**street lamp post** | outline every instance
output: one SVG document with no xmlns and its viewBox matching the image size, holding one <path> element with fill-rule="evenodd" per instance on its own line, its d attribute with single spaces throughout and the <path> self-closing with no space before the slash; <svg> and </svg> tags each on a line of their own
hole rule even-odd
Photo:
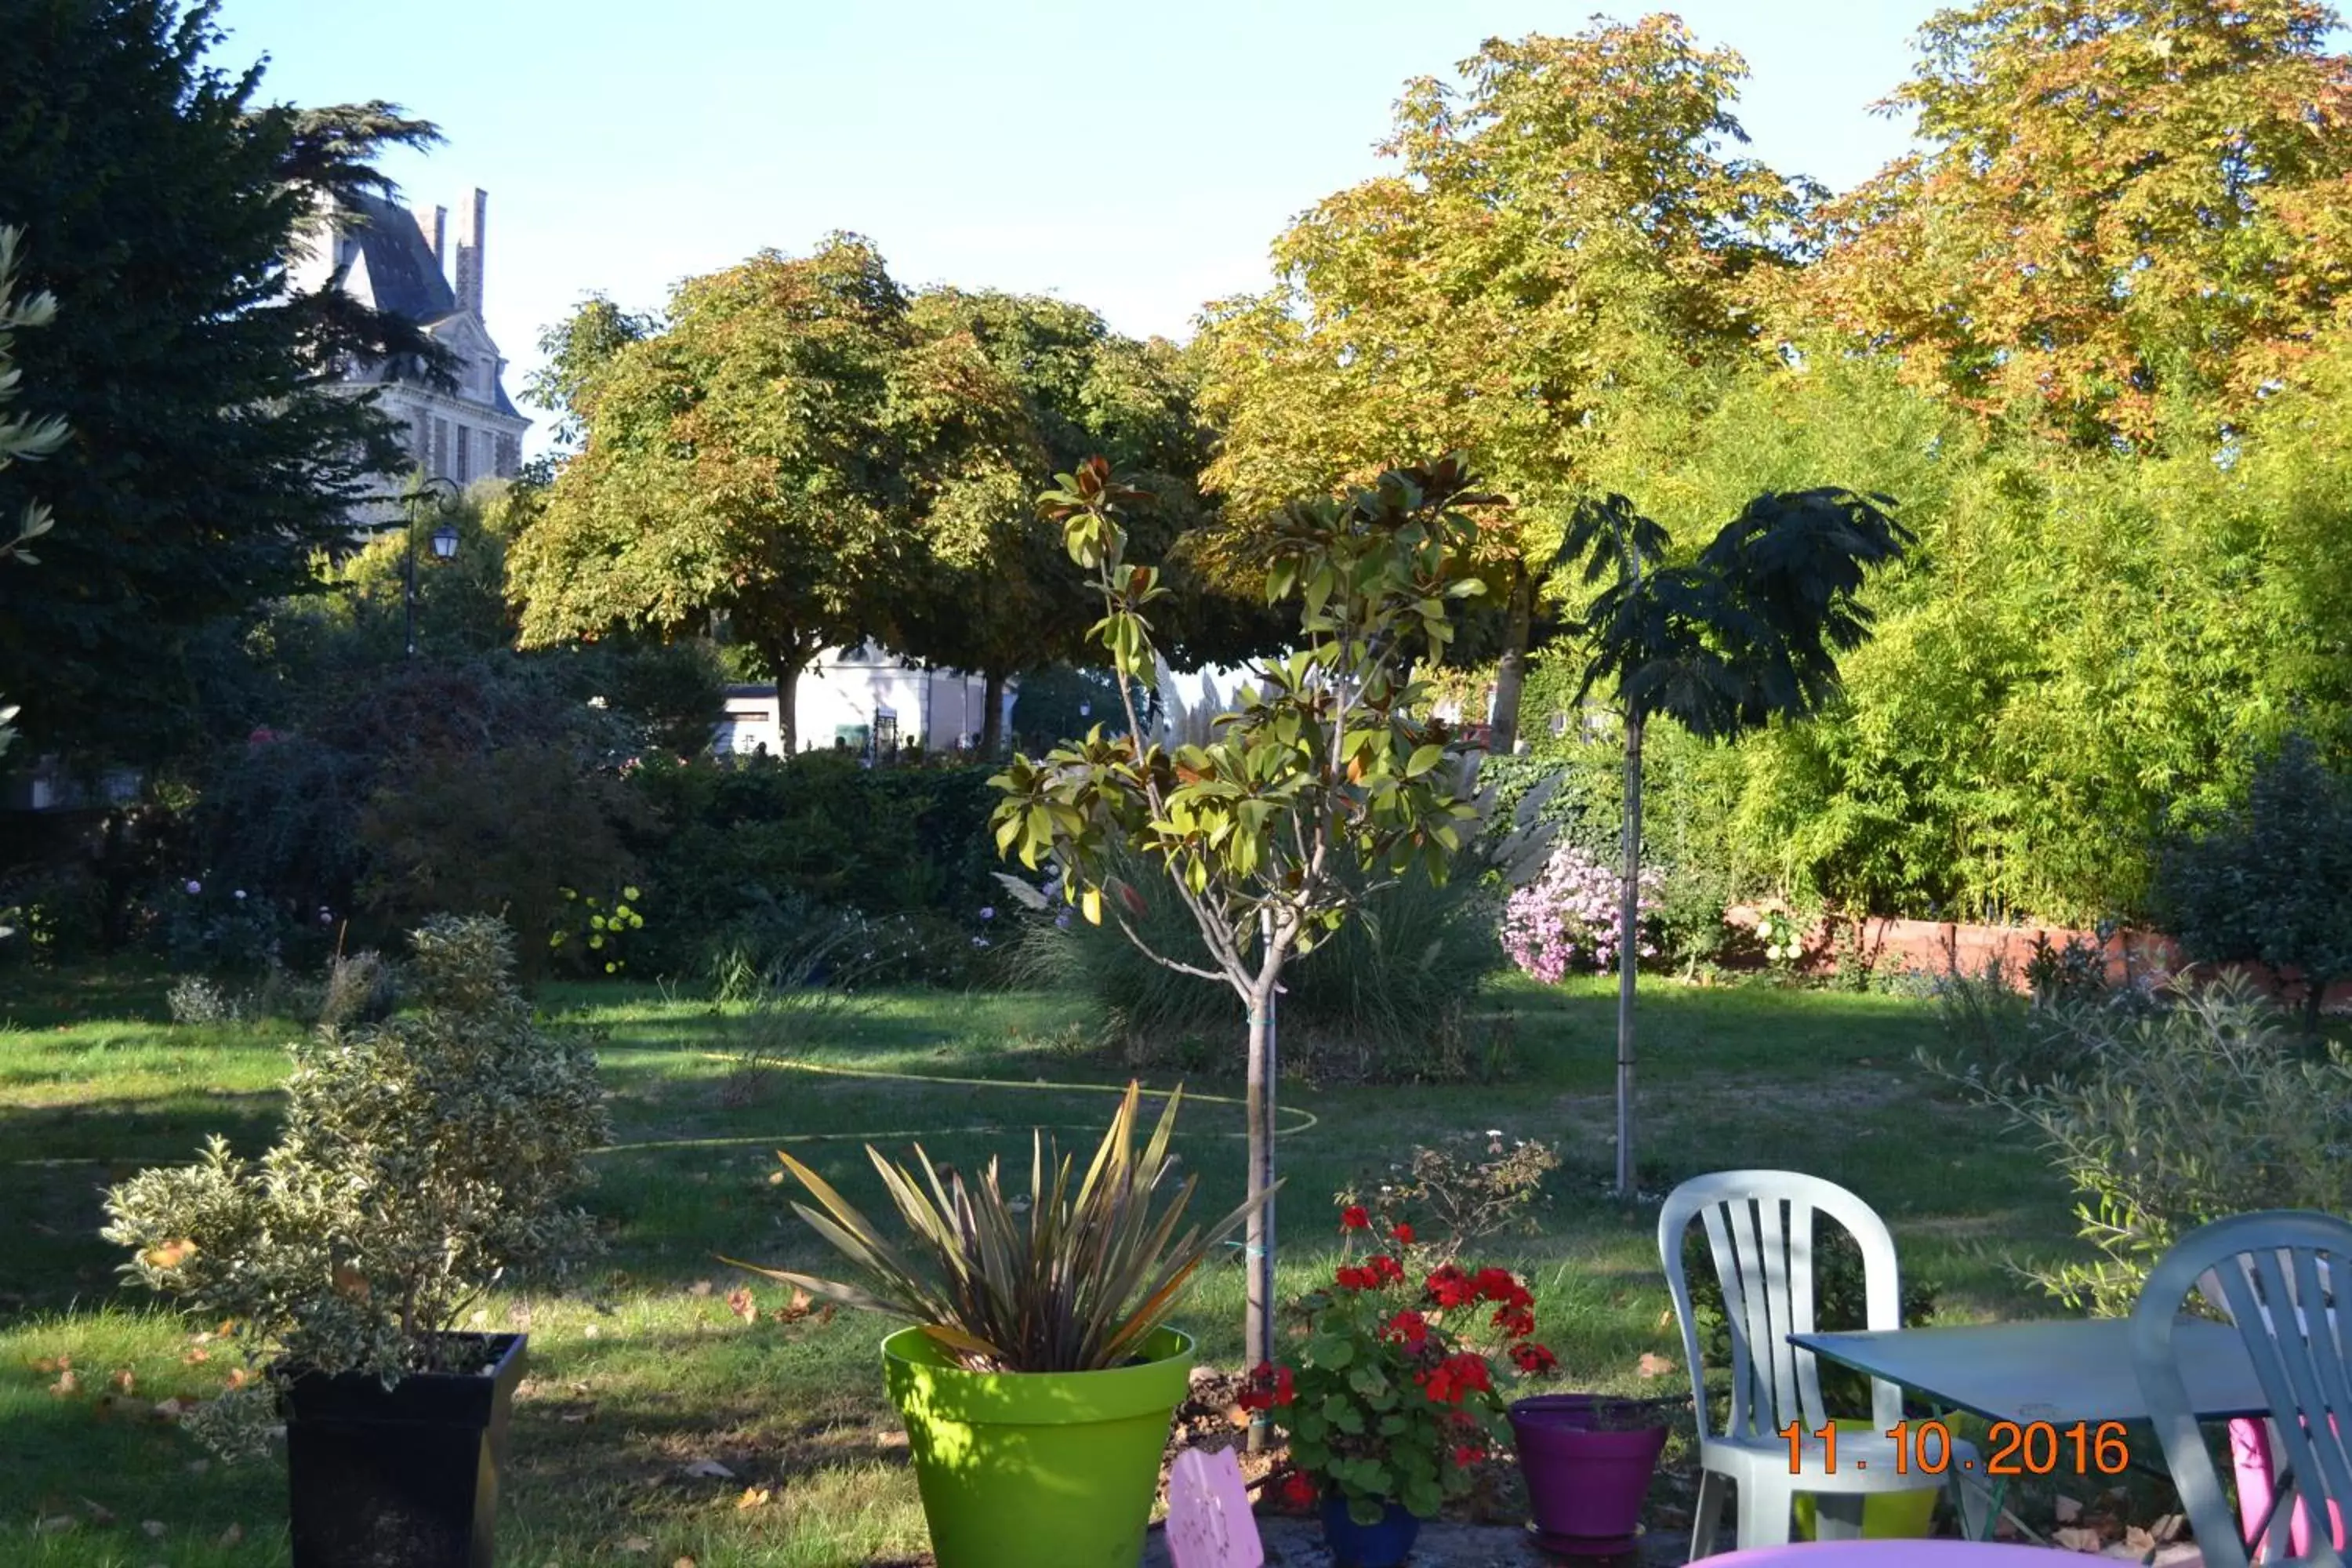
<svg viewBox="0 0 2352 1568">
<path fill-rule="evenodd" d="M 404 615 L 405 656 L 413 658 L 415 654 L 416 556 L 415 537 L 418 512 L 428 496 L 444 521 L 429 536 L 435 559 L 445 562 L 455 557 L 459 541 L 457 527 L 446 520 L 457 510 L 460 493 L 453 481 L 439 476 L 417 479 L 404 499 L 406 515 L 404 584 Z"/>
</svg>

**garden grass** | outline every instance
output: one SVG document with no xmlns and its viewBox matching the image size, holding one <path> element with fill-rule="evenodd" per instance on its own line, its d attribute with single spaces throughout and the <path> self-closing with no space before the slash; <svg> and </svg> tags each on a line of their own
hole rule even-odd
<svg viewBox="0 0 2352 1568">
<path fill-rule="evenodd" d="M 613 1241 L 576 1293 L 494 1296 L 482 1322 L 531 1334 L 501 1513 L 500 1563 L 524 1568 L 588 1564 L 821 1565 L 908 1562 L 925 1541 L 902 1436 L 880 1393 L 877 1320 L 847 1313 L 779 1321 L 789 1293 L 726 1267 L 719 1255 L 819 1269 L 825 1260 L 791 1214 L 772 1151 L 788 1145 L 870 1210 L 882 1201 L 859 1144 L 868 1136 L 898 1154 L 919 1136 L 933 1156 L 968 1168 L 997 1152 L 1024 1177 L 1032 1125 L 1088 1149 L 1125 1075 L 1082 1052 L 1075 1001 L 1051 994 L 884 995 L 793 1051 L 808 1066 L 738 1069 L 746 1014 L 646 986 L 557 987 L 541 1003 L 560 1026 L 596 1030 L 615 1131 L 590 1197 Z M 1565 1156 L 1535 1232 L 1480 1249 L 1526 1270 L 1566 1386 L 1670 1394 L 1687 1387 L 1654 1249 L 1655 1196 L 1685 1174 L 1745 1164 L 1806 1169 L 1854 1188 L 1888 1217 L 1908 1274 L 1934 1280 L 1948 1321 L 2056 1313 L 2010 1266 L 2071 1250 L 2070 1194 L 2033 1151 L 1932 1087 L 1912 1057 L 1937 1031 L 1927 1005 L 1903 997 L 1645 983 L 1641 1016 L 1640 1205 L 1611 1200 L 1614 996 L 1597 981 L 1545 990 L 1513 980 L 1493 989 L 1486 1020 L 1516 1037 L 1512 1074 L 1490 1084 L 1363 1087 L 1285 1082 L 1284 1286 L 1301 1289 L 1331 1265 L 1334 1189 L 1445 1137 L 1544 1137 Z M 249 1152 L 271 1139 L 288 1025 L 169 1026 L 154 978 L 91 973 L 9 980 L 0 1000 L 0 1556 L 3 1562 L 80 1568 L 284 1563 L 283 1463 L 220 1464 L 154 1410 L 160 1400 L 213 1395 L 237 1369 L 234 1352 L 116 1280 L 117 1252 L 97 1237 L 103 1186 L 148 1163 L 185 1158 L 215 1131 Z M 1189 1083 L 1179 1146 L 1202 1174 L 1200 1218 L 1240 1199 L 1239 1084 L 1212 1077 Z M 1241 1273 L 1217 1267 L 1181 1316 L 1213 1363 L 1239 1359 Z M 746 1323 L 727 1298 L 748 1284 L 757 1316 Z M 1675 1364 L 1645 1380 L 1645 1353 Z"/>
</svg>

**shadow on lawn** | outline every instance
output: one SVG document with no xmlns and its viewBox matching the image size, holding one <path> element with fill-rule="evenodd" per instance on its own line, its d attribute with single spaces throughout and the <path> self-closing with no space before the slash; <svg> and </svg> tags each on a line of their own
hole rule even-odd
<svg viewBox="0 0 2352 1568">
<path fill-rule="evenodd" d="M 6 1215 L 7 1240 L 0 1248 L 0 1323 L 12 1313 L 58 1309 L 115 1290 L 121 1251 L 100 1238 L 106 1189 L 151 1165 L 191 1161 L 206 1136 L 218 1132 L 241 1152 L 258 1153 L 277 1134 L 280 1104 L 272 1093 L 175 1095 L 153 1101 L 90 1106 L 0 1108 L 0 1214 Z"/>
</svg>

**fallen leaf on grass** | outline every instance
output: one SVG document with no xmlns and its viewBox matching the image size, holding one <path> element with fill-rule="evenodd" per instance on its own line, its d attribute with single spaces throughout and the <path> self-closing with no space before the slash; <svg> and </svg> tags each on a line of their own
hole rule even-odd
<svg viewBox="0 0 2352 1568">
<path fill-rule="evenodd" d="M 787 1323 L 797 1321 L 808 1316 L 814 1306 L 814 1298 L 804 1289 L 794 1286 L 785 1307 L 777 1310 L 773 1314 L 777 1321 Z"/>
<path fill-rule="evenodd" d="M 2063 1526 L 2053 1530 L 2052 1537 L 2054 1543 L 2071 1552 L 2095 1552 L 2102 1549 L 2103 1542 L 2097 1531 L 2078 1527 Z"/>
<path fill-rule="evenodd" d="M 29 1364 L 37 1375 L 52 1376 L 72 1366 L 70 1354 L 53 1358 L 46 1357 L 34 1359 Z"/>
<path fill-rule="evenodd" d="M 210 1352 L 199 1346 L 189 1351 L 183 1356 L 184 1364 L 203 1364 L 211 1359 Z"/>
<path fill-rule="evenodd" d="M 601 1331 L 599 1325 L 591 1323 L 584 1326 L 583 1332 L 585 1339 L 595 1339 L 600 1337 Z"/>
<path fill-rule="evenodd" d="M 240 1523 L 232 1523 L 227 1526 L 217 1539 L 217 1544 L 224 1546 L 233 1546 L 240 1543 L 246 1534 Z"/>
<path fill-rule="evenodd" d="M 1678 1370 L 1674 1361 L 1652 1352 L 1643 1352 L 1637 1363 L 1637 1372 L 1643 1378 L 1653 1378 L 1664 1375 Z"/>
<path fill-rule="evenodd" d="M 71 1515 L 55 1515 L 37 1518 L 33 1528 L 36 1534 L 47 1534 L 60 1533 L 73 1530 L 79 1521 Z"/>
<path fill-rule="evenodd" d="M 53 1395 L 68 1396 L 78 1393 L 79 1388 L 78 1374 L 68 1366 L 61 1370 L 57 1379 L 50 1386 L 49 1391 Z"/>
<path fill-rule="evenodd" d="M 707 1458 L 695 1461 L 684 1468 L 684 1474 L 689 1477 L 703 1479 L 735 1479 L 735 1472 L 720 1462 Z"/>
<path fill-rule="evenodd" d="M 131 1369 L 118 1369 L 112 1375 L 111 1384 L 116 1391 L 124 1394 L 130 1394 L 135 1391 L 135 1377 Z"/>
<path fill-rule="evenodd" d="M 93 1521 L 101 1525 L 111 1524 L 115 1518 L 114 1513 L 103 1505 L 87 1497 L 81 1497 L 80 1500 Z"/>
<path fill-rule="evenodd" d="M 672 1568 L 697 1568 L 695 1559 L 689 1556 L 680 1556 L 672 1563 Z"/>
<path fill-rule="evenodd" d="M 632 1536 L 624 1539 L 618 1543 L 617 1550 L 626 1553 L 642 1553 L 652 1551 L 654 1543 L 651 1539 L 644 1536 Z"/>
<path fill-rule="evenodd" d="M 254 1379 L 250 1368 L 240 1366 L 231 1370 L 226 1380 L 226 1386 L 232 1390 L 242 1389 Z"/>
<path fill-rule="evenodd" d="M 142 1522 L 141 1529 L 145 1535 L 152 1539 L 161 1539 L 167 1533 L 167 1526 L 161 1521 L 149 1520 Z"/>
<path fill-rule="evenodd" d="M 706 1279 L 694 1281 L 688 1290 L 688 1294 L 697 1298 L 706 1298 L 713 1293 L 714 1286 L 711 1280 Z"/>
<path fill-rule="evenodd" d="M 174 1395 L 153 1405 L 153 1413 L 160 1418 L 166 1421 L 176 1421 L 196 1406 L 199 1402 L 193 1395 Z"/>
<path fill-rule="evenodd" d="M 755 1321 L 758 1316 L 758 1310 L 750 1289 L 740 1287 L 728 1294 L 726 1300 L 730 1310 L 740 1319 L 747 1323 Z"/>
<path fill-rule="evenodd" d="M 2053 1500 L 2053 1512 L 2056 1521 L 2061 1524 L 2072 1524 L 2079 1521 L 2084 1506 L 2078 1500 L 2059 1493 Z"/>
<path fill-rule="evenodd" d="M 739 1498 L 736 1506 L 740 1511 L 762 1507 L 771 1500 L 772 1493 L 770 1489 L 754 1487 L 746 1489 Z"/>
</svg>

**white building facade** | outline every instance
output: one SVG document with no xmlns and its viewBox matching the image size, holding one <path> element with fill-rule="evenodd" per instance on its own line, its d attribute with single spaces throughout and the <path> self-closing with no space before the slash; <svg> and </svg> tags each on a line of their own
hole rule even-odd
<svg viewBox="0 0 2352 1568">
<path fill-rule="evenodd" d="M 311 289 L 331 282 L 379 311 L 404 318 L 449 353 L 455 388 L 437 386 L 414 356 L 347 364 L 342 384 L 378 391 L 378 406 L 402 425 L 412 460 L 426 475 L 465 487 L 478 479 L 512 477 L 520 469 L 522 437 L 531 423 L 514 406 L 502 384 L 507 362 L 488 331 L 483 316 L 488 195 L 478 188 L 453 227 L 446 208 L 412 210 L 363 195 L 317 237 L 310 253 L 292 269 L 295 285 Z M 374 524 L 397 521 L 397 509 L 383 508 L 361 521 Z"/>
<path fill-rule="evenodd" d="M 982 676 L 950 670 L 917 668 L 870 645 L 854 650 L 826 650 L 802 673 L 795 687 L 795 717 L 802 751 L 827 749 L 840 742 L 862 753 L 880 736 L 937 752 L 975 745 L 984 729 L 986 684 Z M 714 732 L 713 750 L 719 754 L 782 754 L 781 726 L 772 685 L 763 684 L 730 687 L 726 715 Z M 1000 732 L 1007 734 L 1016 683 L 1008 680 L 1003 694 Z"/>
</svg>

